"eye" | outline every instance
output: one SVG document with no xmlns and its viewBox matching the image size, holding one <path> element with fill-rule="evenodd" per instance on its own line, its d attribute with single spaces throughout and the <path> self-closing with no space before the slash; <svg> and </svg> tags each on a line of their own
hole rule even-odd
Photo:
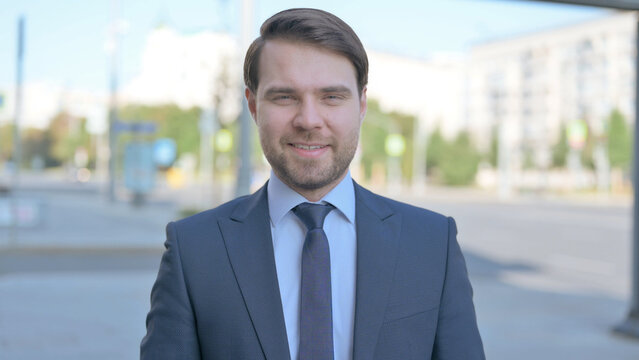
<svg viewBox="0 0 639 360">
<path fill-rule="evenodd" d="M 296 100 L 296 99 L 293 95 L 287 94 L 280 94 L 278 95 L 274 95 L 271 99 L 272 102 L 279 105 L 284 105 L 293 104 Z"/>
<path fill-rule="evenodd" d="M 338 105 L 342 103 L 344 101 L 345 97 L 341 95 L 337 94 L 326 94 L 323 98 L 324 102 L 330 105 Z"/>
</svg>

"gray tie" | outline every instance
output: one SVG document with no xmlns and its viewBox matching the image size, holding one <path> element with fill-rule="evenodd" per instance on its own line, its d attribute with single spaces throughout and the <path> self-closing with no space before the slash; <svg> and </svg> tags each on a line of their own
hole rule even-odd
<svg viewBox="0 0 639 360">
<path fill-rule="evenodd" d="M 300 333 L 299 360 L 333 360 L 333 342 L 332 319 L 330 258 L 328 239 L 322 227 L 326 216 L 334 207 L 329 204 L 325 205 L 308 203 L 302 203 L 294 208 L 293 212 L 305 225 L 307 229 L 302 255 L 301 297 L 300 324 Z"/>
</svg>

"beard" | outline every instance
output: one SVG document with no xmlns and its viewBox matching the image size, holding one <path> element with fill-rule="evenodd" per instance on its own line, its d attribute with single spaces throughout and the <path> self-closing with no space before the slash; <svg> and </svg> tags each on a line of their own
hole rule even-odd
<svg viewBox="0 0 639 360">
<path fill-rule="evenodd" d="M 319 159 L 306 159 L 298 157 L 288 149 L 290 141 L 286 138 L 282 138 L 275 146 L 261 133 L 260 138 L 264 154 L 277 176 L 285 183 L 294 189 L 313 190 L 320 189 L 335 183 L 345 174 L 355 154 L 359 138 L 359 128 L 357 128 L 340 142 L 328 139 L 332 141 L 312 141 L 317 138 L 309 132 L 300 136 L 295 136 L 296 139 L 303 138 L 308 142 L 314 142 L 330 144 L 329 154 Z"/>
</svg>

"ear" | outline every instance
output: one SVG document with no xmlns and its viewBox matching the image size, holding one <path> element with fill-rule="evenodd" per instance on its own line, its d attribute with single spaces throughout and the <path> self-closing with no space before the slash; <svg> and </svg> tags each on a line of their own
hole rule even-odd
<svg viewBox="0 0 639 360">
<path fill-rule="evenodd" d="M 361 92 L 360 100 L 360 124 L 361 124 L 365 117 L 367 110 L 367 97 L 366 93 L 367 91 L 367 87 L 364 87 Z"/>
<path fill-rule="evenodd" d="M 246 96 L 249 111 L 254 121 L 256 121 L 256 100 L 255 95 L 249 88 L 245 88 L 245 98 Z"/>
</svg>

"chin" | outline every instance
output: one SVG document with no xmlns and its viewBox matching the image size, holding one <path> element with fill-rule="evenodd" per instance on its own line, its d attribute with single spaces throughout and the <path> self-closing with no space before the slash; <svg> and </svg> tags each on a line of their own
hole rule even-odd
<svg viewBox="0 0 639 360">
<path fill-rule="evenodd" d="M 344 173 L 343 171 L 338 173 L 332 168 L 323 168 L 315 167 L 311 169 L 307 168 L 297 172 L 288 172 L 287 175 L 292 184 L 299 188 L 307 190 L 315 190 L 323 188 L 332 184 L 339 180 Z"/>
</svg>

